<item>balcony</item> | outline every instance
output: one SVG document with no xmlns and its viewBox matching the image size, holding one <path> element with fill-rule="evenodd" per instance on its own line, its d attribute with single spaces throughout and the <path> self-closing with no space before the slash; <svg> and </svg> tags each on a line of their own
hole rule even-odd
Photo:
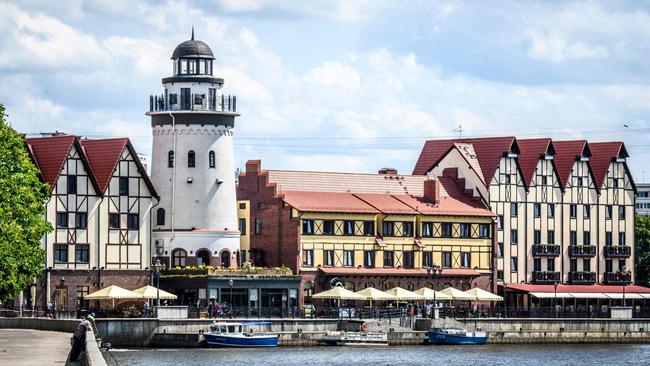
<svg viewBox="0 0 650 366">
<path fill-rule="evenodd" d="M 574 257 L 592 257 L 596 256 L 596 246 L 592 245 L 573 245 L 569 246 L 569 256 Z"/>
<path fill-rule="evenodd" d="M 533 256 L 537 256 L 556 257 L 560 255 L 560 245 L 554 244 L 534 244 L 533 247 Z"/>
<path fill-rule="evenodd" d="M 236 96 L 232 95 L 222 95 L 212 98 L 205 97 L 205 94 L 190 94 L 188 98 L 176 98 L 175 95 L 171 98 L 163 95 L 150 95 L 150 112 L 185 111 L 221 112 L 236 112 Z"/>
<path fill-rule="evenodd" d="M 533 282 L 537 284 L 547 284 L 560 283 L 560 272 L 542 271 L 533 271 Z"/>
<path fill-rule="evenodd" d="M 573 272 L 569 272 L 569 282 L 572 284 L 594 284 L 596 281 L 596 273 L 594 272 L 572 271 Z"/>
<path fill-rule="evenodd" d="M 617 258 L 615 257 L 621 258 L 621 257 L 625 258 L 631 256 L 631 247 L 629 246 L 624 246 L 618 245 L 620 246 L 605 246 L 605 257 L 612 258 Z"/>
<path fill-rule="evenodd" d="M 604 276 L 604 282 L 609 285 L 626 285 L 631 283 L 631 272 L 606 272 Z"/>
</svg>

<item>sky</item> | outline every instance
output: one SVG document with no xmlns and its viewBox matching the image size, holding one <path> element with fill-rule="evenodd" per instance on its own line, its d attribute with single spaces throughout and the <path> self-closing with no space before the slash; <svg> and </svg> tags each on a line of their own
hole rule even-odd
<svg viewBox="0 0 650 366">
<path fill-rule="evenodd" d="M 425 140 L 437 138 L 512 135 L 522 138 L 548 136 L 556 139 L 623 140 L 631 156 L 629 163 L 637 183 L 650 178 L 650 68 L 650 1 L 526 1 L 274 0 L 131 1 L 32 0 L 13 2 L 0 1 L 0 103 L 5 104 L 12 126 L 23 133 L 62 132 L 89 137 L 128 136 L 142 155 L 151 153 L 151 130 L 148 116 L 149 95 L 162 93 L 161 78 L 172 75 L 171 54 L 176 45 L 188 39 L 193 25 L 197 38 L 210 45 L 215 55 L 214 75 L 225 78 L 224 93 L 237 95 L 238 116 L 234 132 L 236 165 L 242 169 L 248 159 L 262 159 L 262 168 L 374 172 L 383 167 L 394 167 L 401 173 L 410 174 Z"/>
</svg>

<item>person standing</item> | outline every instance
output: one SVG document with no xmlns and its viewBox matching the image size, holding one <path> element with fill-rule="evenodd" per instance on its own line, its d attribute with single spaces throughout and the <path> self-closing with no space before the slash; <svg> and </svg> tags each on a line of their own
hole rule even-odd
<svg viewBox="0 0 650 366">
<path fill-rule="evenodd" d="M 52 312 L 53 306 L 51 301 L 49 299 L 47 302 L 47 317 L 50 318 L 52 317 Z"/>
<path fill-rule="evenodd" d="M 150 317 L 150 309 L 148 301 L 149 300 L 145 300 L 144 303 L 144 313 L 145 317 Z"/>
</svg>

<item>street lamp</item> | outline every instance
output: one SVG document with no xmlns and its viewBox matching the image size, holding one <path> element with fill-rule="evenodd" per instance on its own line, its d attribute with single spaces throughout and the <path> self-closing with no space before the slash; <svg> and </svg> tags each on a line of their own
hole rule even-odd
<svg viewBox="0 0 650 366">
<path fill-rule="evenodd" d="M 558 317 L 557 306 L 557 292 L 558 282 L 554 282 L 554 307 L 555 315 L 556 319 Z"/>
<path fill-rule="evenodd" d="M 157 281 L 156 288 L 157 286 L 157 297 L 156 306 L 159 307 L 160 305 L 160 282 L 159 284 L 160 272 L 161 270 L 165 270 L 165 266 L 166 267 L 164 263 L 161 263 L 160 259 L 156 259 L 156 261 L 152 266 L 155 271 L 154 273 L 156 277 Z"/>
<path fill-rule="evenodd" d="M 623 280 L 623 307 L 626 307 L 626 296 L 625 298 L 626 292 L 626 279 L 625 275 L 626 271 L 626 267 L 624 266 L 623 266 L 620 271 L 621 273 L 621 277 Z"/>
<path fill-rule="evenodd" d="M 432 289 L 434 292 L 434 296 L 433 300 L 434 308 L 433 308 L 431 316 L 435 319 L 435 312 L 437 308 L 437 303 L 435 285 L 435 276 L 437 273 L 440 274 L 442 273 L 442 268 L 436 264 L 432 264 L 432 266 L 430 267 L 426 267 L 428 277 L 429 276 L 431 276 L 432 282 Z"/>
<path fill-rule="evenodd" d="M 232 288 L 234 283 L 233 279 L 231 279 L 229 280 L 230 294 L 230 303 L 231 315 L 231 319 L 234 315 L 234 311 L 233 298 Z"/>
</svg>

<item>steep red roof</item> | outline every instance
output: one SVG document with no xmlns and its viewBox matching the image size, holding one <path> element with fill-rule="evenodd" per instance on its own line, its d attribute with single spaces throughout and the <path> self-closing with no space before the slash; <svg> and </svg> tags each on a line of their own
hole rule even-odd
<svg viewBox="0 0 650 366">
<path fill-rule="evenodd" d="M 476 153 L 483 175 L 482 179 L 487 185 L 494 175 L 502 155 L 516 147 L 516 142 L 515 137 L 509 136 L 504 137 L 469 138 L 464 139 L 430 140 L 425 143 L 419 157 L 412 175 L 424 175 L 447 153 L 454 143 L 468 143 L 472 144 Z"/>
<path fill-rule="evenodd" d="M 560 292 L 587 293 L 623 293 L 623 291 L 630 293 L 650 293 L 650 288 L 636 285 L 619 286 L 609 285 L 571 285 L 559 284 L 556 291 L 553 285 L 516 284 L 507 284 L 507 290 L 515 290 L 527 292 L 535 292 L 554 293 L 555 291 Z"/>
<path fill-rule="evenodd" d="M 384 213 L 389 214 L 418 214 L 418 211 L 403 202 L 392 195 L 382 194 L 368 194 L 364 193 L 362 194 L 355 194 L 355 196 Z"/>
<path fill-rule="evenodd" d="M 563 189 L 567 185 L 572 169 L 576 160 L 584 153 L 588 153 L 587 140 L 570 140 L 568 141 L 553 141 L 553 145 L 555 150 L 555 159 L 554 157 L 555 164 L 559 177 L 558 177 Z"/>
<path fill-rule="evenodd" d="M 416 269 L 394 268 L 363 268 L 345 267 L 341 268 L 333 267 L 319 267 L 319 271 L 327 274 L 340 275 L 394 275 L 392 276 L 406 275 L 410 276 L 415 275 L 428 276 L 426 269 Z M 475 270 L 467 268 L 442 268 L 442 274 L 450 276 L 478 276 L 482 274 Z"/>
<path fill-rule="evenodd" d="M 301 211 L 322 212 L 355 213 L 380 213 L 377 209 L 371 206 L 351 193 L 333 192 L 315 192 L 287 191 L 282 193 L 284 201 L 293 207 Z"/>
<path fill-rule="evenodd" d="M 42 176 L 45 182 L 52 188 L 54 187 L 65 162 L 68 154 L 77 136 L 67 135 L 59 136 L 35 138 L 29 138 L 25 140 L 30 147 L 37 164 L 41 171 Z"/>
<path fill-rule="evenodd" d="M 535 173 L 539 161 L 547 152 L 551 144 L 551 138 L 538 138 L 536 139 L 518 139 L 517 141 L 520 152 L 519 155 L 519 163 L 525 185 L 529 187 Z"/>
<path fill-rule="evenodd" d="M 597 143 L 590 143 L 589 146 L 591 153 L 590 163 L 597 188 L 600 189 L 603 185 L 611 162 L 619 157 L 627 157 L 628 155 L 622 142 L 599 142 Z"/>
</svg>

